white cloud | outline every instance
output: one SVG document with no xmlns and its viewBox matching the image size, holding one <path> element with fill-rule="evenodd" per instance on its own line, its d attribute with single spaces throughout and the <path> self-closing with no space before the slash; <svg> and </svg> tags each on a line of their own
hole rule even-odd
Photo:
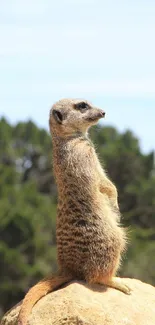
<svg viewBox="0 0 155 325">
<path fill-rule="evenodd" d="M 47 94 L 51 93 L 59 94 L 61 93 L 65 95 L 66 93 L 70 94 L 74 96 L 77 94 L 79 96 L 88 95 L 97 96 L 101 95 L 119 97 L 143 97 L 141 98 L 147 97 L 151 97 L 155 98 L 155 80 L 96 80 L 92 81 L 88 80 L 83 80 L 81 83 L 81 81 L 66 83 L 68 82 L 56 82 L 44 84 L 32 85 L 31 91 L 32 89 L 36 94 L 39 90 L 43 94 Z"/>
<path fill-rule="evenodd" d="M 98 32 L 98 29 L 91 27 L 86 28 L 81 25 L 79 29 L 77 26 L 71 28 L 70 26 L 65 26 L 49 25 L 33 27 L 29 26 L 20 27 L 1 24 L 0 27 L 0 38 L 1 44 L 0 51 L 0 55 L 25 55 L 29 54 L 34 55 L 48 55 L 50 51 L 52 54 L 61 51 L 62 56 L 62 51 L 67 52 L 71 54 L 70 46 L 74 43 L 74 45 L 83 44 L 85 45 L 85 41 L 90 42 L 94 39 Z M 77 48 L 73 48 L 72 51 L 73 51 Z"/>
<path fill-rule="evenodd" d="M 18 16 L 18 14 L 23 14 L 24 16 L 27 14 L 43 14 L 46 9 L 48 3 L 49 5 L 50 3 L 50 1 L 37 0 L 32 1 L 30 0 L 24 1 L 18 0 L 14 0 L 10 2 L 10 0 L 2 0 L 3 3 L 1 3 L 1 11 L 4 15 L 8 15 L 9 12 L 12 16 L 14 15 Z"/>
<path fill-rule="evenodd" d="M 74 83 L 69 83 L 57 84 L 57 88 L 56 88 L 56 84 L 52 85 L 47 85 L 47 90 L 54 89 L 59 89 L 63 92 L 67 92 L 85 94 L 93 94 L 98 95 L 103 94 L 107 96 L 111 96 L 118 97 L 123 96 L 128 97 L 151 97 L 155 98 L 155 79 L 153 80 L 120 80 L 122 81 L 117 80 L 97 81 L 99 80 L 93 81 L 86 81 Z"/>
<path fill-rule="evenodd" d="M 24 97 L 45 98 L 50 97 L 51 94 L 55 96 L 68 97 L 72 97 L 91 96 L 99 96 L 126 97 L 155 98 L 155 79 L 145 80 L 93 80 L 91 81 L 86 79 L 82 81 L 76 80 L 78 81 L 66 82 L 65 80 L 58 82 L 59 81 L 48 82 L 40 80 L 40 82 L 19 83 L 14 87 L 11 88 L 11 84 L 9 89 L 3 84 L 1 84 L 1 98 L 7 98 L 8 96 L 15 99 Z"/>
</svg>

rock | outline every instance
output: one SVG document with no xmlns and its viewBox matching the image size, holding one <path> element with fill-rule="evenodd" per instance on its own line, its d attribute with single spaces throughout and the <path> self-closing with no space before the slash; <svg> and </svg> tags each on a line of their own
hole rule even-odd
<svg viewBox="0 0 155 325">
<path fill-rule="evenodd" d="M 132 289 L 131 295 L 127 295 L 117 290 L 99 285 L 87 285 L 82 282 L 73 282 L 64 287 L 63 288 L 49 294 L 40 300 L 34 307 L 29 319 L 28 325 L 98 325 L 155 325 L 155 288 L 138 280 L 132 279 L 123 279 Z M 18 304 L 7 313 L 4 316 L 1 322 L 1 325 L 15 325 L 21 304 Z"/>
</svg>

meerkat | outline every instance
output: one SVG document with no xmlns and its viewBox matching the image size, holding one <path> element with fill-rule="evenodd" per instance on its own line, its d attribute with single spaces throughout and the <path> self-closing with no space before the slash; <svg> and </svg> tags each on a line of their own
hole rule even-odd
<svg viewBox="0 0 155 325">
<path fill-rule="evenodd" d="M 120 225 L 120 213 L 118 203 L 118 196 L 116 187 L 108 177 L 101 165 L 96 153 L 94 146 L 88 136 L 88 129 L 97 123 L 99 119 L 104 118 L 106 112 L 94 106 L 85 100 L 63 99 L 54 104 L 50 112 L 49 122 L 53 145 L 53 166 L 58 193 L 57 219 L 56 226 L 57 248 L 57 255 L 59 270 L 58 274 L 42 280 L 28 291 L 23 301 L 19 315 L 18 321 L 18 325 L 26 325 L 30 313 L 35 303 L 42 297 L 48 293 L 73 280 L 83 280 L 90 284 L 102 284 L 119 290 L 126 294 L 130 294 L 130 289 L 121 278 L 116 277 L 116 272 L 119 267 L 122 253 L 125 249 L 126 245 L 126 234 L 124 229 Z"/>
</svg>

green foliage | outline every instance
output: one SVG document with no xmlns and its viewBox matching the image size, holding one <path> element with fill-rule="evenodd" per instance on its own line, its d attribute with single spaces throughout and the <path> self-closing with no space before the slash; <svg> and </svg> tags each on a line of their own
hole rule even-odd
<svg viewBox="0 0 155 325">
<path fill-rule="evenodd" d="M 45 130 L 39 128 L 32 122 L 22 123 L 12 126 L 3 117 L 0 121 L 0 242 L 0 297 L 0 310 L 3 312 L 19 301 L 30 286 L 46 275 L 56 271 L 56 239 L 55 232 L 57 192 L 52 171 L 52 148 L 50 136 Z M 153 153 L 145 155 L 141 152 L 138 140 L 132 132 L 128 130 L 121 135 L 114 127 L 107 127 L 95 126 L 90 132 L 101 161 L 111 178 L 118 187 L 121 212 L 124 226 L 128 228 L 129 236 L 129 248 L 122 265 L 121 275 L 138 278 L 155 285 L 155 178 L 152 173 L 153 165 Z"/>
</svg>

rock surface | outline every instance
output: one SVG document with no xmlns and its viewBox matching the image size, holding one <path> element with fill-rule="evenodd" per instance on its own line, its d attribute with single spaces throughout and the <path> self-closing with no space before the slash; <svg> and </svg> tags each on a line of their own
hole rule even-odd
<svg viewBox="0 0 155 325">
<path fill-rule="evenodd" d="M 130 279 L 123 279 L 132 289 L 132 294 L 128 296 L 117 290 L 99 285 L 93 285 L 89 286 L 82 282 L 72 282 L 63 288 L 49 294 L 40 300 L 34 307 L 29 319 L 28 325 L 98 325 L 155 325 L 155 288 L 138 280 Z M 15 325 L 20 307 L 20 303 L 6 313 L 1 321 L 1 325 Z"/>
</svg>

